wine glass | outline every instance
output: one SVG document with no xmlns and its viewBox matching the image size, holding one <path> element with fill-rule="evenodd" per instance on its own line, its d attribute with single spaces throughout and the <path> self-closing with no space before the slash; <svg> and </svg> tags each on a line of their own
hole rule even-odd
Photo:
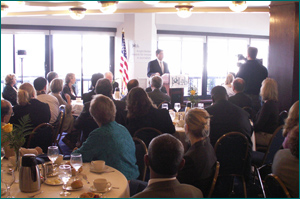
<svg viewBox="0 0 300 199">
<path fill-rule="evenodd" d="M 163 109 L 167 109 L 168 111 L 168 103 L 163 103 L 161 108 Z"/>
<path fill-rule="evenodd" d="M 1 149 L 1 162 L 5 156 L 5 151 L 3 146 Z"/>
<path fill-rule="evenodd" d="M 54 164 L 54 163 L 58 157 L 59 155 L 59 153 L 58 146 L 49 146 L 48 149 L 47 155 L 50 160 L 51 160 L 52 164 Z"/>
<path fill-rule="evenodd" d="M 1 182 L 5 184 L 7 189 L 7 198 L 14 198 L 14 197 L 10 195 L 10 189 L 15 180 L 15 176 L 14 171 L 13 169 L 5 168 L 6 169 L 1 169 Z"/>
<path fill-rule="evenodd" d="M 78 171 L 80 167 L 81 167 L 83 163 L 82 158 L 82 154 L 78 153 L 72 153 L 71 155 L 70 162 L 72 166 L 76 171 L 76 175 L 74 180 L 77 180 L 78 178 Z"/>
<path fill-rule="evenodd" d="M 67 191 L 66 192 L 66 187 L 67 183 L 71 177 L 72 175 L 71 166 L 69 165 L 64 164 L 59 166 L 59 173 L 58 177 L 62 180 L 64 184 L 63 185 L 63 190 L 60 194 L 60 196 L 69 196 L 71 193 Z"/>
<path fill-rule="evenodd" d="M 181 104 L 179 103 L 175 103 L 174 105 L 174 109 L 176 110 L 177 113 L 181 108 Z"/>
</svg>

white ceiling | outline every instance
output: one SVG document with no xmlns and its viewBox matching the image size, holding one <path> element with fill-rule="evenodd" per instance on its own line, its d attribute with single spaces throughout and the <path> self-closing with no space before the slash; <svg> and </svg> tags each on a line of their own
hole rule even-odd
<svg viewBox="0 0 300 199">
<path fill-rule="evenodd" d="M 24 1 L 25 5 L 20 4 L 19 1 L 1 1 L 1 4 L 7 4 L 9 7 L 9 12 L 8 16 L 25 16 L 32 15 L 30 16 L 39 15 L 60 15 L 69 14 L 69 8 L 76 6 L 81 6 L 87 8 L 87 14 L 94 15 L 102 14 L 99 9 L 100 5 L 97 1 Z M 231 1 L 160 1 L 159 3 L 152 5 L 146 4 L 141 1 L 119 1 L 117 5 L 118 9 L 117 9 L 116 13 L 165 13 L 176 12 L 175 5 L 188 3 L 194 6 L 192 13 L 193 12 L 232 12 L 228 7 Z M 268 12 L 270 1 L 247 1 L 248 8 L 243 12 Z"/>
</svg>

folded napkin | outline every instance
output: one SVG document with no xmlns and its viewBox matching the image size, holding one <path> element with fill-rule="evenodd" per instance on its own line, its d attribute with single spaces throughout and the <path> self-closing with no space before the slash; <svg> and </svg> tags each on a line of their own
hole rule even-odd
<svg viewBox="0 0 300 199">
<path fill-rule="evenodd" d="M 19 149 L 20 155 L 21 157 L 26 154 L 35 154 L 36 156 L 42 154 L 43 154 L 43 152 L 41 148 L 39 147 L 34 148 L 30 149 L 25 148 L 21 147 L 20 151 Z"/>
</svg>

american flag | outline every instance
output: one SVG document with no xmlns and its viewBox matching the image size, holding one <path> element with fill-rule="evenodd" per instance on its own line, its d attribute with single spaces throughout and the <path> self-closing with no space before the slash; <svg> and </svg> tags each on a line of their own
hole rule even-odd
<svg viewBox="0 0 300 199">
<path fill-rule="evenodd" d="M 126 91 L 128 81 L 129 81 L 128 71 L 127 54 L 125 42 L 124 29 L 122 32 L 122 46 L 121 55 L 120 70 L 119 70 L 122 76 L 122 94 L 124 95 Z"/>
</svg>

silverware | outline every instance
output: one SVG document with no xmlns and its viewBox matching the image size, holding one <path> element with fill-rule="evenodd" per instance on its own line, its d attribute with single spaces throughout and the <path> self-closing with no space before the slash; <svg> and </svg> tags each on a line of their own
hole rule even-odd
<svg viewBox="0 0 300 199">
<path fill-rule="evenodd" d="M 91 184 L 90 183 L 87 178 L 87 175 L 82 173 L 81 174 L 83 178 L 83 179 L 87 181 L 87 184 Z"/>
<path fill-rule="evenodd" d="M 29 195 L 28 198 L 32 198 L 44 192 L 45 191 L 41 191 L 32 195 Z"/>
</svg>

